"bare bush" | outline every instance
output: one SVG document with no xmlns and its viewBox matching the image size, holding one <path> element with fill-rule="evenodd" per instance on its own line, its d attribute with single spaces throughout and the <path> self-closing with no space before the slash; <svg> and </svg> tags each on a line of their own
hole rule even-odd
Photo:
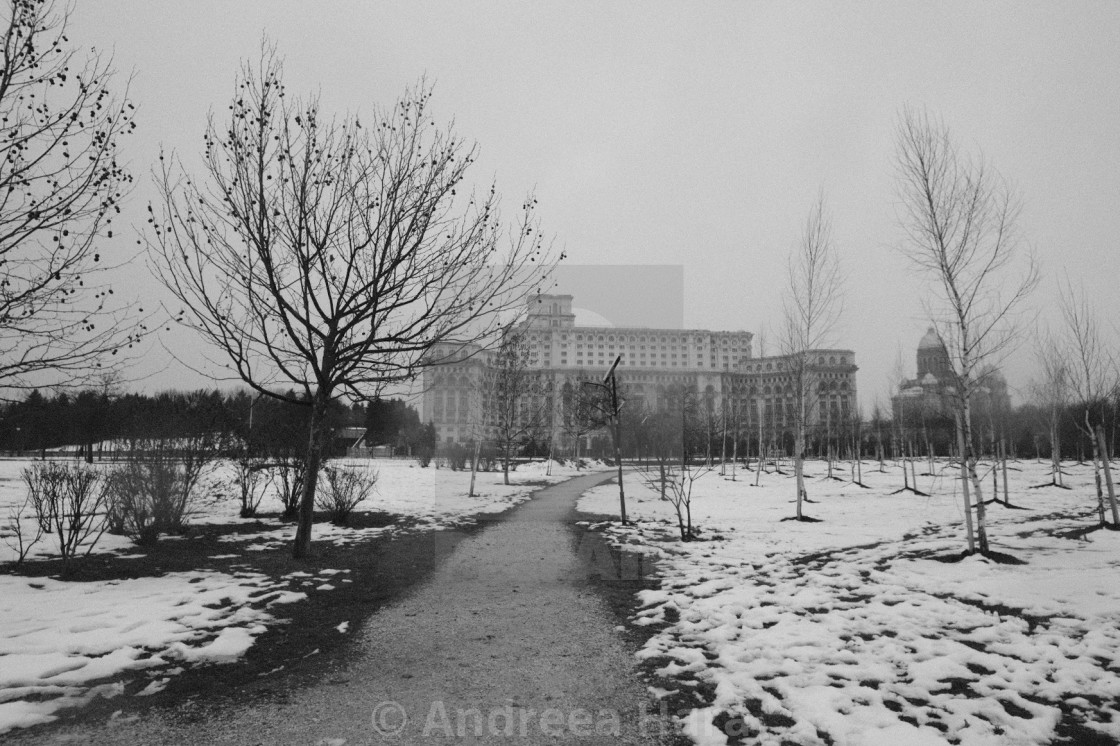
<svg viewBox="0 0 1120 746">
<path fill-rule="evenodd" d="M 235 463 L 235 475 L 234 479 L 240 500 L 240 517 L 245 518 L 254 517 L 272 481 L 272 476 L 268 471 L 267 463 L 261 459 L 247 458 L 240 458 Z"/>
<path fill-rule="evenodd" d="M 146 441 L 135 444 L 128 454 L 125 462 L 116 468 L 109 477 L 109 524 L 141 545 L 151 545 L 161 533 L 178 534 L 185 530 L 194 507 L 197 485 L 218 452 L 205 436 L 171 441 Z"/>
<path fill-rule="evenodd" d="M 10 506 L 8 515 L 7 528 L 4 535 L 5 541 L 17 554 L 16 565 L 22 564 L 34 546 L 42 539 L 44 532 L 42 526 L 38 520 L 31 521 L 32 531 L 28 531 L 25 522 L 25 517 L 34 512 L 29 495 L 20 506 Z"/>
<path fill-rule="evenodd" d="M 294 520 L 298 517 L 306 472 L 306 460 L 298 455 L 280 459 L 274 463 L 272 477 L 277 485 L 279 494 L 283 507 L 282 519 L 287 520 Z"/>
<path fill-rule="evenodd" d="M 672 504 L 676 513 L 681 542 L 695 541 L 697 532 L 691 522 L 691 500 L 694 483 L 700 478 L 711 471 L 711 467 L 692 468 L 687 465 L 675 465 L 660 460 L 656 468 L 642 472 L 642 480 L 651 489 L 659 492 L 661 498 Z"/>
<path fill-rule="evenodd" d="M 39 530 L 43 536 L 52 536 L 62 560 L 64 575 L 72 570 L 72 560 L 84 549 L 87 555 L 105 532 L 106 484 L 100 473 L 91 467 L 76 464 L 66 465 L 54 462 L 40 462 L 23 470 L 22 477 L 28 488 L 28 500 L 34 511 Z"/>
<path fill-rule="evenodd" d="M 472 451 L 462 444 L 456 443 L 446 445 L 440 455 L 441 464 L 454 471 L 462 471 L 467 470 Z"/>
<path fill-rule="evenodd" d="M 354 508 L 369 497 L 374 490 L 379 473 L 373 468 L 360 469 L 340 467 L 327 467 L 323 470 L 327 481 L 318 490 L 316 503 L 320 510 L 327 512 L 331 522 L 337 525 L 345 525 Z"/>
</svg>

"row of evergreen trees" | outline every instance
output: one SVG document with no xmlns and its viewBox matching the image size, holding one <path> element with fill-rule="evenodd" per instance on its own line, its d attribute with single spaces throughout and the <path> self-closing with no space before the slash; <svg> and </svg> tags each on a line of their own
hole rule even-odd
<svg viewBox="0 0 1120 746">
<path fill-rule="evenodd" d="M 306 448 L 308 407 L 276 400 L 244 390 L 225 392 L 215 390 L 167 391 L 152 395 L 133 393 L 118 395 L 109 392 L 93 390 L 45 395 L 34 389 L 22 400 L 0 405 L 0 451 L 11 453 L 42 453 L 50 449 L 64 448 L 81 451 L 95 458 L 104 453 L 104 443 L 188 437 L 204 433 L 216 435 L 215 441 L 243 445 L 260 454 L 297 453 Z M 347 406 L 335 401 L 328 416 L 332 427 L 366 427 L 368 445 L 391 445 L 406 454 L 432 439 L 433 428 L 422 426 L 417 410 L 402 399 L 379 399 Z"/>
</svg>

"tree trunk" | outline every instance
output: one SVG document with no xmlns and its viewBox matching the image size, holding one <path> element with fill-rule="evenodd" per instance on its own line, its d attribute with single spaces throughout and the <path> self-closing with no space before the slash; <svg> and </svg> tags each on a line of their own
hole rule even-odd
<svg viewBox="0 0 1120 746">
<path fill-rule="evenodd" d="M 1120 527 L 1120 515 L 1118 511 L 1113 480 L 1111 472 L 1110 459 L 1110 455 L 1107 448 L 1107 444 L 1103 427 L 1099 424 L 1096 429 L 1096 435 L 1099 445 L 1100 455 L 1100 459 L 1104 474 L 1108 497 L 1114 526 Z"/>
<path fill-rule="evenodd" d="M 763 419 L 760 413 L 758 432 L 758 444 L 759 458 L 756 469 L 755 486 L 759 486 L 764 463 L 763 444 Z"/>
<path fill-rule="evenodd" d="M 721 463 L 720 476 L 726 476 L 727 437 L 725 417 L 721 429 Z"/>
<path fill-rule="evenodd" d="M 503 478 L 505 486 L 510 484 L 509 477 L 509 467 L 511 455 L 511 448 L 508 440 L 503 446 Z"/>
<path fill-rule="evenodd" d="M 626 510 L 626 506 L 623 479 L 623 468 L 621 458 L 621 454 L 617 435 L 615 441 L 615 454 L 617 466 L 617 474 L 619 485 L 620 519 L 623 524 L 628 522 Z"/>
<path fill-rule="evenodd" d="M 964 505 L 968 549 L 970 553 L 975 552 L 975 545 L 973 521 L 969 487 L 968 470 L 965 457 L 965 436 L 960 415 L 957 414 L 956 425 L 960 466 L 960 475 Z"/>
<path fill-rule="evenodd" d="M 476 476 L 478 464 L 480 456 L 481 440 L 476 440 L 472 463 L 471 475 L 469 493 L 468 497 L 475 497 L 475 492 Z"/>
<path fill-rule="evenodd" d="M 966 397 L 963 407 L 962 419 L 963 427 L 963 444 L 962 457 L 967 467 L 967 473 L 972 485 L 976 506 L 976 538 L 979 551 L 985 555 L 989 550 L 986 532 L 986 508 L 982 496 L 982 490 L 977 470 L 976 458 L 972 450 L 972 436 L 970 403 Z"/>
<path fill-rule="evenodd" d="M 794 465 L 796 478 L 797 497 L 796 502 L 796 516 L 799 521 L 803 518 L 802 507 L 805 492 L 803 468 L 804 438 L 804 426 L 798 423 L 795 435 L 795 461 Z"/>
<path fill-rule="evenodd" d="M 1103 527 L 1106 523 L 1104 505 L 1104 495 L 1102 485 L 1101 471 L 1098 458 L 1097 457 L 1098 447 L 1094 439 L 1093 446 L 1093 461 L 1099 521 L 1099 525 Z"/>
<path fill-rule="evenodd" d="M 1053 475 L 1053 482 L 1058 485 L 1063 485 L 1061 466 L 1060 444 L 1057 424 L 1055 420 L 1051 425 L 1051 456 Z"/>
<path fill-rule="evenodd" d="M 293 552 L 293 558 L 302 559 L 309 556 L 314 512 L 314 500 L 324 447 L 328 437 L 326 418 L 330 396 L 329 392 L 320 387 L 313 398 L 309 429 L 308 451 L 300 502 L 297 528 Z"/>
<path fill-rule="evenodd" d="M 686 541 L 692 541 L 693 535 L 691 520 L 691 510 L 690 495 L 685 502 L 686 515 L 687 535 Z"/>
<path fill-rule="evenodd" d="M 736 478 L 737 464 L 737 447 L 740 434 L 737 425 L 736 427 L 732 450 L 731 473 L 731 478 L 733 482 Z"/>
<path fill-rule="evenodd" d="M 911 489 L 910 482 L 908 463 L 905 446 L 903 443 L 901 450 L 902 464 L 904 479 L 904 489 L 907 490 Z"/>
<path fill-rule="evenodd" d="M 999 493 L 998 462 L 998 454 L 995 453 L 995 447 L 993 444 L 993 460 L 992 467 L 993 489 L 993 501 L 998 501 Z"/>
<path fill-rule="evenodd" d="M 1000 450 L 1003 485 L 1004 505 L 1010 507 L 1009 496 L 1006 441 L 1001 439 L 999 444 Z"/>
</svg>

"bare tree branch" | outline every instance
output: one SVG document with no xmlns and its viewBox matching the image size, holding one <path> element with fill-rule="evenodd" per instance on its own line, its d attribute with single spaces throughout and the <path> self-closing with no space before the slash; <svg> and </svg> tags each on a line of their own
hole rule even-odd
<svg viewBox="0 0 1120 746">
<path fill-rule="evenodd" d="M 118 303 L 104 277 L 111 264 L 102 260 L 103 243 L 113 238 L 112 223 L 133 179 L 117 158 L 119 140 L 134 130 L 132 103 L 113 97 L 111 61 L 92 53 L 82 59 L 67 40 L 67 13 L 57 14 L 50 0 L 10 0 L 2 30 L 0 70 L 0 239 L 0 383 L 6 388 L 24 388 L 43 383 L 45 373 L 50 383 L 83 383 L 117 364 L 146 331 L 142 323 L 130 323 L 128 303 Z"/>
</svg>

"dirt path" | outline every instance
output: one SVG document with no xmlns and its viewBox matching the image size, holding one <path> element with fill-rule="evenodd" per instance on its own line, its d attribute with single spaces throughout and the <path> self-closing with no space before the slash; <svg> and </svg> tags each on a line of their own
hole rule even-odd
<svg viewBox="0 0 1120 746">
<path fill-rule="evenodd" d="M 544 489 L 501 521 L 461 541 L 435 544 L 437 555 L 445 546 L 447 554 L 427 582 L 408 596 L 370 616 L 356 635 L 351 658 L 319 683 L 274 700 L 190 708 L 190 712 L 153 708 L 137 719 L 124 717 L 103 725 L 48 729 L 36 742 L 162 744 L 342 744 L 511 743 L 652 744 L 672 742 L 665 719 L 648 711 L 649 697 L 635 673 L 633 657 L 593 577 L 616 574 L 619 566 L 595 534 L 572 530 L 575 501 L 583 491 L 610 478 L 611 474 L 594 474 Z"/>
</svg>

